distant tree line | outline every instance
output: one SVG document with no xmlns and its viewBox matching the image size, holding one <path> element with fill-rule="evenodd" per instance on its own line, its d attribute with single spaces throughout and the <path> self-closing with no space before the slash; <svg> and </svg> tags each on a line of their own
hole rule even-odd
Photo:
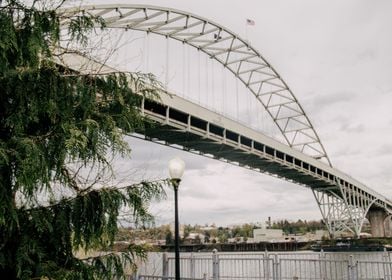
<svg viewBox="0 0 392 280">
<path fill-rule="evenodd" d="M 314 232 L 317 230 L 322 230 L 326 229 L 325 225 L 323 221 L 324 220 L 314 221 L 308 221 L 299 219 L 295 222 L 291 222 L 285 219 L 285 220 L 274 221 L 271 226 L 271 229 L 282 229 L 285 234 L 304 234 L 308 232 Z"/>
<path fill-rule="evenodd" d="M 236 238 L 234 239 L 245 241 L 249 238 L 253 238 L 253 230 L 260 227 L 255 224 L 249 223 L 244 224 L 231 227 L 222 227 L 210 226 L 210 227 L 198 225 L 184 225 L 183 228 L 182 242 L 192 233 L 197 233 L 204 236 L 203 243 L 225 243 L 229 241 L 229 239 Z M 120 230 L 117 236 L 117 240 L 122 241 L 128 241 L 133 242 L 137 240 L 165 240 L 166 244 L 174 244 L 173 236 L 169 225 L 160 225 L 162 226 L 134 230 L 129 228 Z M 282 229 L 285 234 L 304 234 L 308 232 L 314 232 L 318 230 L 326 229 L 322 220 L 318 221 L 308 221 L 300 219 L 294 222 L 285 219 L 283 220 L 273 221 L 268 228 L 275 229 Z"/>
</svg>

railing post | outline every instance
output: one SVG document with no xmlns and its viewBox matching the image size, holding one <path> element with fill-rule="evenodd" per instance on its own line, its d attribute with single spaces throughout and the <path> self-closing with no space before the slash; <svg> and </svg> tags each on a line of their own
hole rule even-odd
<svg viewBox="0 0 392 280">
<path fill-rule="evenodd" d="M 327 266 L 326 257 L 325 253 L 323 249 L 320 250 L 319 258 L 321 269 L 321 279 L 327 279 Z"/>
<path fill-rule="evenodd" d="M 268 251 L 266 248 L 264 252 L 263 265 L 264 275 L 264 279 L 270 279 L 270 275 L 269 262 L 269 258 Z"/>
<path fill-rule="evenodd" d="M 386 248 L 383 248 L 383 251 L 381 259 L 382 262 L 383 272 L 384 279 L 388 279 L 389 276 L 386 275 L 389 275 L 388 268 L 386 264 L 387 258 L 386 252 Z"/>
<path fill-rule="evenodd" d="M 278 280 L 280 279 L 279 268 L 279 261 L 278 256 L 279 255 L 275 254 L 273 260 L 273 280 Z"/>
<path fill-rule="evenodd" d="M 389 261 L 389 256 L 387 251 L 386 248 L 384 248 L 382 258 L 383 263 L 384 279 L 391 279 L 392 275 L 391 267 L 391 263 Z"/>
<path fill-rule="evenodd" d="M 168 258 L 167 253 L 163 253 L 162 258 L 162 278 L 163 280 L 167 280 L 169 275 L 169 271 Z"/>
<path fill-rule="evenodd" d="M 213 267 L 213 273 L 212 278 L 213 276 L 213 280 L 219 280 L 219 256 L 216 249 L 215 250 L 214 248 L 212 257 Z"/>
<path fill-rule="evenodd" d="M 389 260 L 389 256 L 387 251 L 386 248 L 383 248 L 382 260 L 385 262 L 388 262 Z"/>
<path fill-rule="evenodd" d="M 356 280 L 358 279 L 357 270 L 357 263 L 354 263 L 353 258 L 353 257 L 351 254 L 349 257 L 349 273 L 348 277 L 349 275 L 349 280 Z"/>
<path fill-rule="evenodd" d="M 193 253 L 192 251 L 190 258 L 190 278 L 195 279 L 195 262 Z"/>
<path fill-rule="evenodd" d="M 323 249 L 321 247 L 320 252 L 319 258 L 321 259 L 325 259 L 326 257 Z"/>
</svg>

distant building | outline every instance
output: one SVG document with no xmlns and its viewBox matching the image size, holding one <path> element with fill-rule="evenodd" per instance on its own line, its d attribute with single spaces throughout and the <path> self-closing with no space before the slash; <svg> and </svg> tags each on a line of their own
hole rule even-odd
<svg viewBox="0 0 392 280">
<path fill-rule="evenodd" d="M 189 235 L 184 239 L 185 244 L 204 244 L 205 242 L 205 235 L 200 233 L 189 233 Z"/>
<path fill-rule="evenodd" d="M 321 240 L 325 238 L 328 238 L 329 236 L 329 235 L 328 231 L 324 230 L 316 230 L 315 233 L 314 239 L 317 240 Z"/>
<path fill-rule="evenodd" d="M 204 226 L 206 227 L 201 227 L 200 230 L 205 231 L 210 231 L 216 229 L 216 227 L 214 226 Z"/>
<path fill-rule="evenodd" d="M 228 238 L 227 242 L 230 243 L 244 243 L 248 241 L 245 241 L 249 239 L 242 237 L 241 237 L 236 237 L 232 238 Z"/>
<path fill-rule="evenodd" d="M 273 242 L 280 241 L 284 240 L 283 230 L 281 229 L 270 229 L 262 228 L 260 229 L 254 229 L 253 232 L 253 236 L 254 242 Z"/>
</svg>

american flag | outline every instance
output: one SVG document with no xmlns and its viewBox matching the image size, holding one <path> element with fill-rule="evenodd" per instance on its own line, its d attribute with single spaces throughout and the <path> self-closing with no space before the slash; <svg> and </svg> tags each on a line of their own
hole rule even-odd
<svg viewBox="0 0 392 280">
<path fill-rule="evenodd" d="M 249 25 L 254 26 L 255 25 L 255 21 L 251 19 L 246 19 L 246 24 Z"/>
</svg>

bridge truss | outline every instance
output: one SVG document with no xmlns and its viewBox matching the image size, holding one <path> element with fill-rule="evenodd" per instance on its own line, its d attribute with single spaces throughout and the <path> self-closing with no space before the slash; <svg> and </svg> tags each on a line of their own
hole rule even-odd
<svg viewBox="0 0 392 280">
<path fill-rule="evenodd" d="M 86 14 L 104 20 L 107 28 L 121 28 L 125 30 L 136 30 L 161 35 L 167 38 L 176 40 L 193 47 L 220 63 L 231 72 L 242 82 L 264 107 L 282 134 L 288 145 L 314 157 L 323 160 L 331 165 L 329 158 L 315 130 L 300 104 L 288 86 L 275 70 L 259 52 L 251 46 L 249 42 L 221 25 L 209 20 L 190 13 L 161 7 L 133 5 L 98 5 L 64 10 L 64 16 L 68 17 Z"/>
<path fill-rule="evenodd" d="M 220 63 L 244 84 L 270 115 L 282 134 L 286 142 L 283 149 L 278 141 L 272 142 L 268 139 L 264 142 L 251 137 L 255 133 L 265 141 L 266 137 L 259 132 L 253 132 L 248 135 L 224 126 L 215 124 L 209 120 L 205 120 L 203 115 L 189 114 L 189 104 L 176 107 L 179 103 L 171 104 L 170 98 L 161 97 L 168 102 L 158 105 L 158 112 L 145 107 L 144 102 L 142 112 L 162 125 L 162 131 L 152 132 L 144 137 L 148 140 L 158 142 L 163 140 L 167 145 L 181 146 L 185 150 L 208 156 L 257 171 L 270 174 L 307 187 L 311 188 L 325 222 L 331 235 L 348 230 L 359 236 L 365 217 L 372 207 L 385 210 L 388 214 L 392 212 L 392 202 L 348 176 L 333 168 L 325 150 L 313 126 L 298 101 L 285 82 L 268 62 L 248 42 L 226 28 L 209 20 L 190 13 L 167 8 L 139 5 L 94 5 L 60 10 L 59 15 L 64 17 L 63 24 L 67 26 L 70 18 L 88 15 L 105 20 L 106 27 L 126 30 L 136 30 L 161 35 L 181 42 L 203 52 Z M 103 72 L 112 72 L 116 70 L 89 58 L 75 54 L 64 54 L 59 62 L 77 71 L 86 72 L 98 69 Z M 90 63 L 90 67 L 82 69 L 81 64 Z M 200 123 L 205 123 L 204 129 L 200 130 Z M 216 151 L 216 144 L 223 146 Z M 193 117 L 198 120 L 192 124 Z M 175 116 L 182 116 L 178 120 Z M 220 129 L 210 130 L 214 127 Z"/>
</svg>

